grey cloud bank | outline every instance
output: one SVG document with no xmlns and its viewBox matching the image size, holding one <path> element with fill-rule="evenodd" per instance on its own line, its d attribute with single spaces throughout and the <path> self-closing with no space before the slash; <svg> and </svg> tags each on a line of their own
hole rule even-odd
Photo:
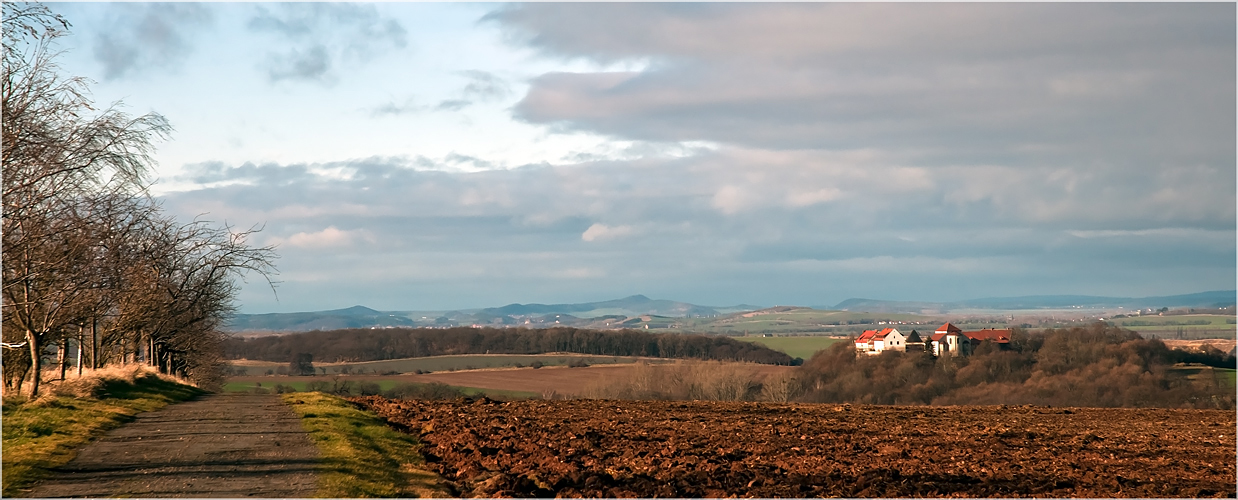
<svg viewBox="0 0 1238 500">
<path fill-rule="evenodd" d="M 192 166 L 183 179 L 202 187 L 167 195 L 166 205 L 179 213 L 268 225 L 262 237 L 281 247 L 284 285 L 278 303 L 255 287 L 244 296 L 244 312 L 328 309 L 361 303 L 384 310 L 481 307 L 515 302 L 583 302 L 637 294 L 699 303 L 832 304 L 851 297 L 939 301 L 1041 294 L 1157 296 L 1235 287 L 1235 5 L 1223 4 L 526 4 L 501 7 L 483 19 L 538 57 L 587 62 L 596 68 L 535 74 L 523 87 L 482 69 L 453 76 L 462 80 L 455 97 L 422 106 L 394 99 L 365 113 L 390 122 L 425 111 L 446 115 L 488 100 L 519 96 L 511 117 L 559 133 L 603 134 L 643 152 L 618 159 L 582 152 L 561 162 L 501 170 L 502 160 L 454 153 L 435 158 L 409 155 L 287 164 L 203 162 Z M 298 11 L 275 11 L 251 26 L 291 44 L 273 53 L 289 64 L 312 52 L 318 40 L 374 34 L 365 51 L 404 47 L 398 32 L 356 5 L 358 24 L 297 29 Z M 344 52 L 329 52 L 321 65 L 281 66 L 293 79 L 327 78 Z"/>
<path fill-rule="evenodd" d="M 984 296 L 1062 293 L 1175 293 L 1229 285 L 1235 249 L 1233 229 L 1139 224 L 1142 201 L 1101 200 L 1106 213 L 1135 213 L 1117 223 L 1071 216 L 1035 219 L 1018 216 L 1020 200 L 1003 205 L 1000 198 L 957 198 L 944 195 L 942 188 L 966 179 L 933 175 L 893 190 L 886 178 L 908 178 L 896 169 L 871 166 L 840 182 L 838 171 L 791 166 L 737 174 L 727 150 L 685 159 L 526 167 L 514 170 L 465 173 L 415 169 L 429 160 L 377 159 L 316 165 L 201 165 L 198 180 L 218 187 L 169 195 L 167 205 L 178 212 L 207 211 L 219 219 L 269 222 L 265 240 L 282 246 L 285 285 L 278 306 L 259 292 L 245 299 L 249 308 L 290 310 L 332 306 L 347 299 L 389 309 L 461 308 L 522 301 L 593 300 L 637 291 L 704 302 L 833 303 L 858 295 L 898 299 L 956 300 Z M 1140 230 L 1087 230 L 1082 227 L 1157 227 Z M 1086 215 L 1091 200 L 1070 200 Z M 730 199 L 723 195 L 733 185 L 743 185 Z M 1024 184 L 1026 192 L 1045 188 Z"/>
</svg>

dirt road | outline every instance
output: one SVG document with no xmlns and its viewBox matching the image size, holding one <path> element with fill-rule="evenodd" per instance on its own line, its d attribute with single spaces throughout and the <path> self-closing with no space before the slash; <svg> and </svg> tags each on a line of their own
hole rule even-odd
<svg viewBox="0 0 1238 500">
<path fill-rule="evenodd" d="M 114 430 L 82 450 L 74 460 L 40 483 L 29 493 L 29 497 L 310 497 L 315 491 L 317 450 L 303 429 L 297 416 L 274 395 L 234 394 L 211 394 L 193 401 L 171 405 L 161 410 L 139 415 L 135 421 Z"/>
</svg>

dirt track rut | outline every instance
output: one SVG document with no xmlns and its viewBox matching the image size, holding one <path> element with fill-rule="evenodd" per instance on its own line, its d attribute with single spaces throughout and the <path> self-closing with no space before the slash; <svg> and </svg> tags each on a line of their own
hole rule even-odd
<svg viewBox="0 0 1238 500">
<path fill-rule="evenodd" d="M 211 394 L 192 401 L 171 405 L 158 411 L 141 414 L 132 422 L 112 431 L 80 451 L 76 458 L 36 486 L 28 495 L 34 497 L 307 497 L 314 495 L 316 482 L 317 449 L 301 426 L 299 418 L 275 396 L 247 394 Z"/>
</svg>

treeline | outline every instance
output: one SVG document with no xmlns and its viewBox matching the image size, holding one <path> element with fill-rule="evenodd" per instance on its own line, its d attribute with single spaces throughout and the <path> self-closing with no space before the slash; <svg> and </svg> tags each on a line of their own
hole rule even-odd
<svg viewBox="0 0 1238 500">
<path fill-rule="evenodd" d="M 798 370 L 798 399 L 811 402 L 894 404 L 1024 404 L 1103 407 L 1163 407 L 1234 408 L 1234 388 L 1208 377 L 1189 378 L 1189 370 L 1174 369 L 1176 363 L 1198 363 L 1234 368 L 1234 357 L 1215 350 L 1196 353 L 1170 349 L 1160 340 L 1142 338 L 1138 333 L 1101 323 L 1088 326 L 1031 333 L 1015 330 L 1009 350 L 986 342 L 971 356 L 935 358 L 925 353 L 886 352 L 875 356 L 857 354 L 850 344 L 838 344 L 816 354 Z"/>
<path fill-rule="evenodd" d="M 3 381 L 6 392 L 27 386 L 30 396 L 38 396 L 46 357 L 56 360 L 62 380 L 68 365 L 97 368 L 106 364 L 142 362 L 210 385 L 221 372 L 219 349 L 224 337 L 217 327 L 232 311 L 236 277 L 245 271 L 272 272 L 273 250 L 246 246 L 246 238 L 252 231 L 238 232 L 197 220 L 183 225 L 162 211 L 146 192 L 154 140 L 165 138 L 172 128 L 162 116 L 153 113 L 134 117 L 112 108 L 96 112 L 84 79 L 59 75 L 53 41 L 66 33 L 69 23 L 38 4 L 3 4 L 3 329 Z"/>
<path fill-rule="evenodd" d="M 309 332 L 247 339 L 233 338 L 224 343 L 224 353 L 227 358 L 287 362 L 302 353 L 310 353 L 316 362 L 354 362 L 458 354 L 531 354 L 559 352 L 613 356 L 633 356 L 711 360 L 742 361 L 766 364 L 791 365 L 803 361 L 759 344 L 739 341 L 727 337 L 672 333 L 653 333 L 637 330 L 594 330 L 565 327 L 545 329 L 504 329 L 459 327 L 447 329 L 351 329 Z"/>
</svg>

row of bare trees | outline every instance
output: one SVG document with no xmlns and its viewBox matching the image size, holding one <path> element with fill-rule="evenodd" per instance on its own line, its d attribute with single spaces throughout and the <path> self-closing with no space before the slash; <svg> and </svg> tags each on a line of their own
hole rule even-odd
<svg viewBox="0 0 1238 500">
<path fill-rule="evenodd" d="M 38 396 L 45 357 L 55 356 L 62 379 L 67 366 L 97 368 L 112 363 L 144 363 L 209 384 L 221 374 L 220 347 L 224 337 L 217 327 L 232 313 L 238 278 L 253 270 L 270 282 L 275 255 L 272 247 L 251 247 L 246 241 L 257 229 L 238 231 L 199 220 L 184 224 L 165 214 L 147 192 L 154 141 L 166 138 L 172 129 L 163 117 L 154 113 L 133 117 L 113 107 L 96 111 L 84 79 L 60 75 L 53 41 L 66 33 L 70 23 L 39 4 L 4 3 L 3 155 L 3 377 L 5 389 L 20 391 L 28 381 L 30 396 Z"/>
</svg>

